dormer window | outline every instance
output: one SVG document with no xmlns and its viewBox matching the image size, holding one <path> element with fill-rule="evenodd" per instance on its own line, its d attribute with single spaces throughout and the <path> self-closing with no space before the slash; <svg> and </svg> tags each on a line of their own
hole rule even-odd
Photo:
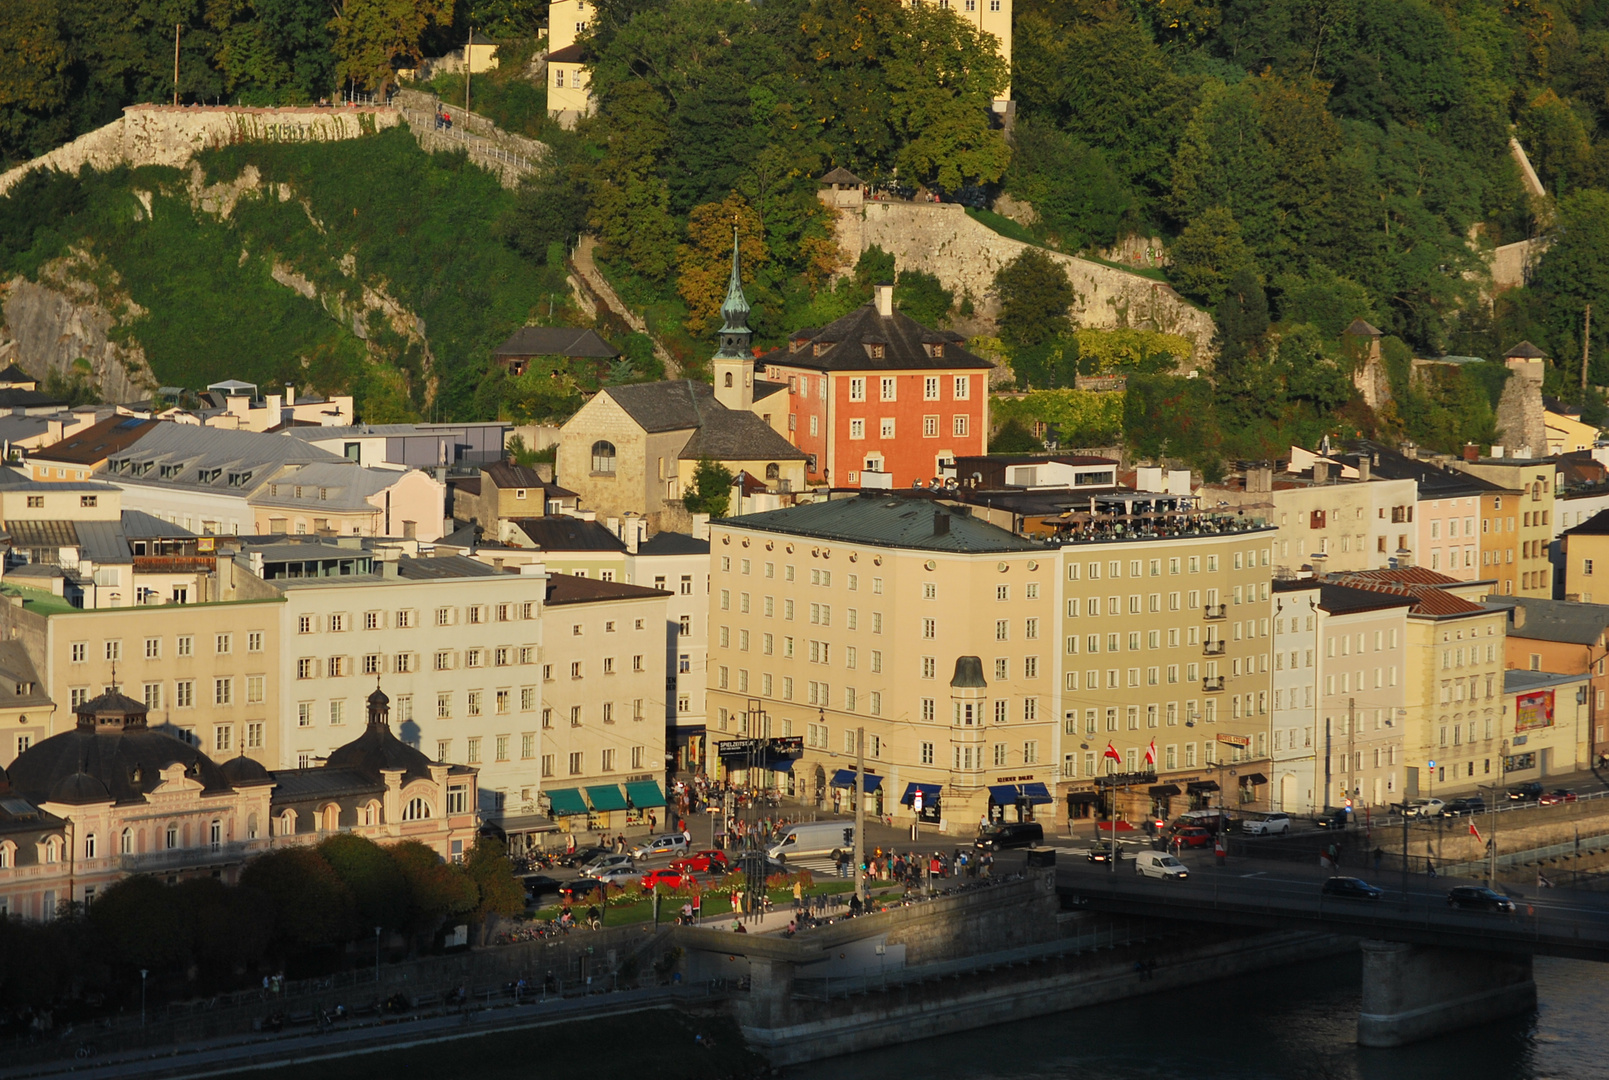
<svg viewBox="0 0 1609 1080">
<path fill-rule="evenodd" d="M 885 355 L 885 346 L 881 344 L 873 344 L 869 346 L 870 357 L 873 359 L 883 359 Z"/>
<path fill-rule="evenodd" d="M 813 356 L 821 356 L 826 350 L 827 346 L 821 343 L 816 343 L 813 348 Z"/>
<path fill-rule="evenodd" d="M 210 484 L 215 482 L 222 474 L 222 470 L 218 468 L 200 470 L 198 477 L 198 481 L 203 484 Z"/>
<path fill-rule="evenodd" d="M 930 347 L 930 355 L 934 358 L 942 358 L 944 354 L 944 347 L 942 343 L 933 343 Z"/>
</svg>

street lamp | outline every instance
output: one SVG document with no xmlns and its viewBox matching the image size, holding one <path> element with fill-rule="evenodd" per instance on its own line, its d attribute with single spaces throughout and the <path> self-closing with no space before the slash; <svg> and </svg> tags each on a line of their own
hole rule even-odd
<svg viewBox="0 0 1609 1080">
<path fill-rule="evenodd" d="M 143 1029 L 146 1025 L 146 982 L 148 974 L 148 969 L 140 969 L 141 981 L 141 1026 Z"/>
<path fill-rule="evenodd" d="M 375 930 L 376 949 L 375 956 L 375 978 L 377 985 L 380 978 L 380 956 L 382 927 L 376 925 Z"/>
</svg>

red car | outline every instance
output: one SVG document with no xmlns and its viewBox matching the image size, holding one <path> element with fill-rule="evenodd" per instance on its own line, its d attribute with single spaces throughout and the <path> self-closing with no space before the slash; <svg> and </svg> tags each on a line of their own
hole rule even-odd
<svg viewBox="0 0 1609 1080">
<path fill-rule="evenodd" d="M 692 884 L 695 879 L 691 873 L 672 868 L 664 868 L 651 871 L 643 875 L 640 885 L 646 890 L 651 890 L 655 885 L 670 889 L 680 888 Z"/>
<path fill-rule="evenodd" d="M 1578 796 L 1573 790 L 1559 789 L 1540 795 L 1537 802 L 1544 806 L 1578 802 Z"/>
<path fill-rule="evenodd" d="M 670 869 L 702 873 L 724 873 L 728 867 L 728 860 L 724 853 L 718 850 L 703 850 L 675 860 L 670 865 Z"/>
<path fill-rule="evenodd" d="M 1210 846 L 1213 841 L 1212 833 L 1202 827 L 1188 827 L 1175 830 L 1174 838 L 1182 847 L 1195 848 Z"/>
</svg>

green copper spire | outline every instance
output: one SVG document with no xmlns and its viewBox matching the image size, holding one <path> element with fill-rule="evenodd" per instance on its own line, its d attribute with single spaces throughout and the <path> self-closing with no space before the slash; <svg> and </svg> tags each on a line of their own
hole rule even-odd
<svg viewBox="0 0 1609 1080">
<path fill-rule="evenodd" d="M 734 224 L 732 265 L 727 295 L 722 307 L 723 325 L 720 335 L 720 347 L 715 359 L 749 359 L 752 332 L 745 324 L 751 309 L 744 294 L 741 281 L 739 246 L 737 229 Z"/>
</svg>

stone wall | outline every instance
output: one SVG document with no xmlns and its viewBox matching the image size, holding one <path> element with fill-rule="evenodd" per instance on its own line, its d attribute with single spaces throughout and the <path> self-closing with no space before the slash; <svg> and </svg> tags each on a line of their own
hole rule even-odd
<svg viewBox="0 0 1609 1080">
<path fill-rule="evenodd" d="M 894 254 L 898 267 L 932 273 L 959 297 L 969 295 L 985 312 L 998 310 L 993 288 L 995 273 L 1031 245 L 1002 236 L 967 215 L 962 205 L 872 201 L 858 213 L 840 210 L 837 229 L 841 247 L 856 253 L 875 245 Z M 1180 334 L 1194 341 L 1197 358 L 1210 358 L 1215 327 L 1210 314 L 1188 303 L 1167 284 L 1095 262 L 1046 250 L 1045 254 L 1063 266 L 1077 295 L 1071 313 L 1080 326 L 1103 328 L 1133 327 Z"/>
<path fill-rule="evenodd" d="M 356 138 L 400 123 L 398 111 L 385 107 L 284 108 L 136 105 L 125 108 L 122 118 L 0 175 L 0 195 L 34 168 L 49 168 L 75 173 L 85 165 L 101 172 L 120 165 L 160 165 L 181 168 L 200 150 L 243 141 L 332 141 Z"/>
<path fill-rule="evenodd" d="M 1496 413 L 1497 427 L 1508 457 L 1524 457 L 1545 454 L 1547 449 L 1545 412 L 1542 397 L 1542 365 L 1539 361 L 1525 364 L 1511 364 L 1514 375 L 1505 382 Z"/>
</svg>

